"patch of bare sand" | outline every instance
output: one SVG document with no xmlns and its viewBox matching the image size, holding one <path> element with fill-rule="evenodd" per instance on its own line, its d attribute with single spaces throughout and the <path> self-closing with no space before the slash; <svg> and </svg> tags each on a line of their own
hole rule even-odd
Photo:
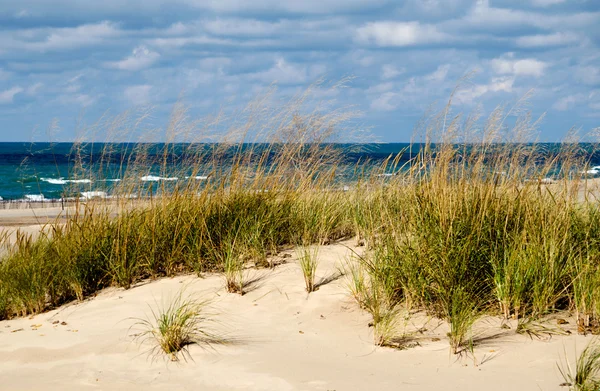
<svg viewBox="0 0 600 391">
<path fill-rule="evenodd" d="M 408 331 L 422 330 L 413 334 L 420 346 L 404 350 L 374 347 L 370 317 L 348 297 L 344 278 L 328 283 L 310 295 L 305 292 L 301 273 L 295 256 L 271 270 L 247 270 L 249 278 L 260 277 L 253 290 L 243 296 L 225 293 L 222 276 L 210 275 L 204 277 L 186 276 L 146 283 L 129 290 L 109 289 L 82 303 L 75 303 L 34 317 L 0 322 L 0 388 L 10 390 L 73 390 L 92 389 L 115 390 L 160 389 L 195 390 L 398 390 L 564 390 L 557 365 L 565 353 L 573 360 L 575 346 L 580 351 L 590 339 L 574 335 L 537 340 L 501 328 L 497 320 L 485 319 L 477 327 L 485 337 L 475 349 L 475 358 L 451 356 L 445 336 L 446 326 L 419 314 L 400 324 Z M 216 321 L 209 327 L 236 343 L 208 349 L 193 345 L 188 349 L 192 359 L 176 363 L 164 359 L 152 360 L 148 353 L 149 345 L 140 345 L 132 340 L 134 318 L 147 317 L 150 311 L 149 307 L 176 295 L 184 286 L 186 292 L 212 301 L 210 311 Z M 320 279 L 332 275 L 351 253 L 352 242 L 321 247 L 317 275 Z"/>
</svg>

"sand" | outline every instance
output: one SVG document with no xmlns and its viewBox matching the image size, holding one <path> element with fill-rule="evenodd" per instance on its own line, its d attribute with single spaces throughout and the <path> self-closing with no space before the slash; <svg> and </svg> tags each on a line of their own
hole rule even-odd
<svg viewBox="0 0 600 391">
<path fill-rule="evenodd" d="M 344 277 L 329 283 L 309 295 L 304 291 L 302 276 L 294 253 L 285 263 L 268 270 L 247 269 L 247 278 L 258 279 L 252 291 L 242 296 L 225 292 L 223 279 L 220 275 L 184 276 L 143 283 L 129 290 L 109 289 L 82 303 L 73 303 L 37 316 L 0 322 L 0 389 L 13 390 L 133 390 L 142 389 L 216 390 L 429 390 L 565 390 L 556 364 L 566 357 L 573 360 L 575 349 L 581 350 L 591 338 L 575 335 L 539 339 L 515 334 L 513 330 L 501 329 L 498 319 L 488 318 L 476 325 L 481 337 L 495 336 L 478 343 L 474 356 L 457 357 L 449 354 L 446 325 L 417 313 L 400 328 L 406 332 L 427 328 L 413 335 L 418 345 L 404 350 L 374 347 L 369 315 L 359 309 L 347 293 Z M 135 318 L 149 317 L 150 308 L 176 295 L 183 288 L 186 293 L 211 301 L 209 329 L 227 338 L 231 344 L 209 348 L 190 345 L 188 361 L 172 362 L 165 357 L 148 354 L 152 345 L 136 342 L 132 335 L 140 331 L 134 327 Z M 318 277 L 331 277 L 356 248 L 352 241 L 320 247 Z M 565 328 L 576 331 L 571 318 Z"/>
</svg>

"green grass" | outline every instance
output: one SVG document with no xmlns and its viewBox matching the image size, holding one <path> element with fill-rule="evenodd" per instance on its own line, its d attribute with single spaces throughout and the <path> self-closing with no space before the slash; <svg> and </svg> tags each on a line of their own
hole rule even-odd
<svg viewBox="0 0 600 391">
<path fill-rule="evenodd" d="M 151 309 L 151 315 L 149 319 L 138 319 L 131 328 L 141 331 L 134 337 L 142 343 L 148 343 L 152 345 L 150 352 L 155 357 L 162 352 L 168 356 L 172 361 L 178 361 L 181 357 L 185 358 L 189 354 L 188 347 L 193 344 L 202 344 L 209 345 L 218 341 L 213 334 L 206 329 L 207 323 L 211 321 L 205 314 L 206 302 L 190 297 L 185 297 L 182 291 L 169 302 Z"/>
<path fill-rule="evenodd" d="M 569 385 L 570 389 L 576 391 L 595 391 L 600 389 L 600 346 L 597 339 L 593 339 L 585 348 L 576 359 L 574 370 L 571 365 L 567 361 L 563 366 L 559 366 L 559 370 L 566 384 Z"/>
<path fill-rule="evenodd" d="M 306 245 L 302 246 L 298 249 L 298 258 L 300 267 L 304 278 L 305 288 L 308 293 L 315 291 L 316 287 L 315 282 L 316 276 L 316 272 L 318 265 L 318 253 L 319 249 L 318 246 L 310 246 Z"/>
</svg>

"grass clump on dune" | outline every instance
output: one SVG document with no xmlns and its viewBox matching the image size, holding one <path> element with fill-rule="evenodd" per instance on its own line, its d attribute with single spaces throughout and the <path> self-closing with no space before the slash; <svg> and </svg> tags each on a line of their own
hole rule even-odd
<svg viewBox="0 0 600 391">
<path fill-rule="evenodd" d="M 190 297 L 185 297 L 182 290 L 172 300 L 161 307 L 151 308 L 151 314 L 150 319 L 140 319 L 131 327 L 142 330 L 134 337 L 142 343 L 149 343 L 153 346 L 150 351 L 153 356 L 157 356 L 161 352 L 165 354 L 173 361 L 178 361 L 180 357 L 186 357 L 188 347 L 193 344 L 211 344 L 220 341 L 206 329 L 206 325 L 209 320 L 204 313 L 207 303 Z"/>
<path fill-rule="evenodd" d="M 564 384 L 574 391 L 597 391 L 600 387 L 600 345 L 597 339 L 593 339 L 586 347 L 577 358 L 574 370 L 568 362 L 563 367 L 559 366 L 559 370 L 565 382 Z"/>
</svg>

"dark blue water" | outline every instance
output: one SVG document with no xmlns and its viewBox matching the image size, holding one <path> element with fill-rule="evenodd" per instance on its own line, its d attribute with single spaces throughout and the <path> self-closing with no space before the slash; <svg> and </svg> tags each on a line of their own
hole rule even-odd
<svg viewBox="0 0 600 391">
<path fill-rule="evenodd" d="M 223 151 L 216 157 L 214 151 L 219 147 L 214 144 L 193 145 L 185 144 L 170 145 L 160 144 L 106 144 L 38 143 L 34 144 L 22 143 L 0 143 L 0 196 L 4 200 L 22 200 L 59 199 L 68 196 L 80 196 L 82 192 L 102 191 L 110 193 L 112 187 L 126 176 L 132 177 L 132 166 L 137 170 L 133 174 L 137 180 L 150 186 L 155 183 L 174 182 L 189 179 L 203 181 L 215 169 L 214 161 L 226 166 L 240 149 L 239 145 Z M 400 167 L 416 156 L 421 146 L 394 143 L 359 145 L 340 144 L 335 146 L 343 155 L 343 163 L 352 173 L 357 165 L 380 166 L 382 162 L 391 157 L 396 157 L 397 167 Z M 600 156 L 593 145 L 579 144 L 577 152 L 585 157 L 584 161 L 590 166 L 600 165 Z M 542 144 L 535 146 L 542 156 L 551 156 L 561 149 L 561 144 Z M 241 147 L 241 150 L 252 148 L 247 145 Z M 258 150 L 254 144 L 253 149 Z"/>
</svg>

